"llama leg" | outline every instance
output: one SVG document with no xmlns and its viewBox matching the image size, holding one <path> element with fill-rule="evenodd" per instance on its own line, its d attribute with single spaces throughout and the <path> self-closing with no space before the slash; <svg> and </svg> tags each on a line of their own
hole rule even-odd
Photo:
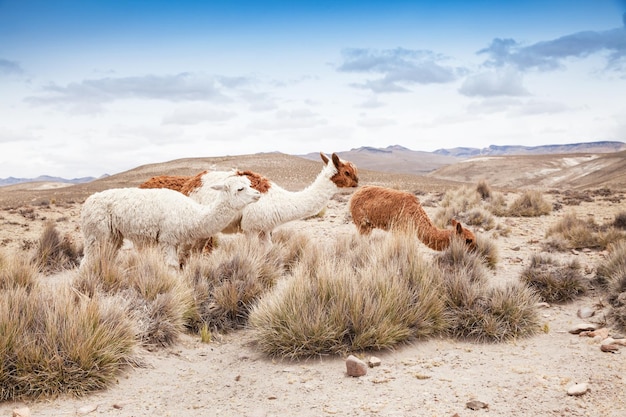
<svg viewBox="0 0 626 417">
<path fill-rule="evenodd" d="M 177 270 L 180 268 L 180 264 L 178 256 L 178 252 L 175 245 L 161 245 L 161 249 L 164 255 L 166 265 L 171 268 Z"/>
</svg>

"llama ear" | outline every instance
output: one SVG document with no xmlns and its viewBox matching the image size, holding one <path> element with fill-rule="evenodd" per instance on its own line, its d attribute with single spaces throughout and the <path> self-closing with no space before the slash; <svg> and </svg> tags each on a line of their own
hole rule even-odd
<svg viewBox="0 0 626 417">
<path fill-rule="evenodd" d="M 320 152 L 320 156 L 323 162 L 327 165 L 329 160 L 327 156 L 322 152 Z"/>
<path fill-rule="evenodd" d="M 333 153 L 332 156 L 332 160 L 335 167 L 339 168 L 339 167 L 341 163 L 340 159 L 336 153 Z"/>
<path fill-rule="evenodd" d="M 456 230 L 456 233 L 460 235 L 463 234 L 463 228 L 461 223 L 454 220 L 454 222 L 453 224 Z"/>
</svg>

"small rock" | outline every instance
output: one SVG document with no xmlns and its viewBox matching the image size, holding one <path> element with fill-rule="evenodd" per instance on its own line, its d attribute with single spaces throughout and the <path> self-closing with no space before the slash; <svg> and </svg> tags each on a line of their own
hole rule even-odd
<svg viewBox="0 0 626 417">
<path fill-rule="evenodd" d="M 582 319 L 585 319 L 591 317 L 595 315 L 595 310 L 589 307 L 581 307 L 577 312 L 577 316 Z"/>
<path fill-rule="evenodd" d="M 569 333 L 574 334 L 579 334 L 584 331 L 592 331 L 596 330 L 598 326 L 596 324 L 590 323 L 579 323 L 569 330 Z"/>
<path fill-rule="evenodd" d="M 607 328 L 601 328 L 596 330 L 595 330 L 588 333 L 589 338 L 590 337 L 597 337 L 601 339 L 601 340 L 605 339 L 609 337 L 609 329 Z"/>
<path fill-rule="evenodd" d="M 31 416 L 30 409 L 27 407 L 23 407 L 15 409 L 14 409 L 12 413 L 12 417 L 29 417 Z"/>
<path fill-rule="evenodd" d="M 550 308 L 550 304 L 546 302 L 539 302 L 535 305 L 539 308 Z"/>
<path fill-rule="evenodd" d="M 579 396 L 583 395 L 589 391 L 589 388 L 587 383 L 580 383 L 572 386 L 567 390 L 567 395 L 574 396 Z"/>
<path fill-rule="evenodd" d="M 577 250 L 573 249 L 572 248 L 571 253 L 574 255 L 579 255 L 579 252 Z"/>
<path fill-rule="evenodd" d="M 473 400 L 466 403 L 466 407 L 472 410 L 477 410 L 481 409 L 488 408 L 488 404 L 481 401 L 475 400 Z"/>
<path fill-rule="evenodd" d="M 371 356 L 368 361 L 368 365 L 370 368 L 377 367 L 381 365 L 381 359 L 377 357 L 373 356 Z"/>
<path fill-rule="evenodd" d="M 613 353 L 619 350 L 619 346 L 615 345 L 617 344 L 608 343 L 606 344 L 601 344 L 600 348 L 602 352 L 608 352 Z"/>
<path fill-rule="evenodd" d="M 84 415 L 89 414 L 97 410 L 98 406 L 97 404 L 95 405 L 91 404 L 93 405 L 90 405 L 84 406 L 78 409 L 77 412 L 80 415 Z"/>
<path fill-rule="evenodd" d="M 346 368 L 348 376 L 354 377 L 358 377 L 363 376 L 367 374 L 367 364 L 363 361 L 352 355 L 350 355 L 346 360 Z"/>
</svg>

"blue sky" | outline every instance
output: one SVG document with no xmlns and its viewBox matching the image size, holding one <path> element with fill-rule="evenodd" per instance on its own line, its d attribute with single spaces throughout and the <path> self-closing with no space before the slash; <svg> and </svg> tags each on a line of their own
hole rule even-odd
<svg viewBox="0 0 626 417">
<path fill-rule="evenodd" d="M 278 151 L 291 154 L 342 151 L 361 146 L 384 147 L 397 144 L 424 151 L 461 146 L 484 147 L 493 144 L 538 145 L 600 140 L 626 141 L 626 0 L 480 1 L 289 1 L 190 1 L 0 0 L 0 177 L 33 177 L 44 174 L 71 178 L 116 173 L 144 164 L 186 157 L 216 156 Z"/>
</svg>

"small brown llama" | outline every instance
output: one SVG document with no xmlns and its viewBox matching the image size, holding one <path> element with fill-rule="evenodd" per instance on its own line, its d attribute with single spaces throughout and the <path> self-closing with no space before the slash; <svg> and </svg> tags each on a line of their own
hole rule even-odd
<svg viewBox="0 0 626 417">
<path fill-rule="evenodd" d="M 471 250 L 475 249 L 476 239 L 474 233 L 452 218 L 451 223 L 454 229 L 440 229 L 433 224 L 424 210 L 416 196 L 411 193 L 377 186 L 363 186 L 354 193 L 350 201 L 350 210 L 353 221 L 360 234 L 368 234 L 375 228 L 386 230 L 394 229 L 398 230 L 410 228 L 416 231 L 419 239 L 431 249 L 439 251 L 445 250 L 449 246 L 451 238 L 455 234 L 464 239 L 465 243 Z"/>
</svg>

